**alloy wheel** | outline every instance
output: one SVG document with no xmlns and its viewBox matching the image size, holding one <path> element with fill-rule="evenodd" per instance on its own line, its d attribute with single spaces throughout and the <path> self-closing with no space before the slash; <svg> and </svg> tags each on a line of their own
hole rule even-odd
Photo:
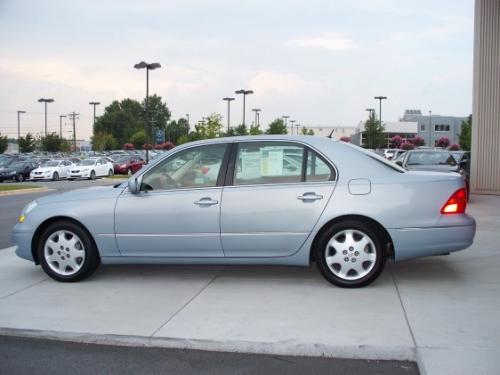
<svg viewBox="0 0 500 375">
<path fill-rule="evenodd" d="M 47 239 L 44 246 L 44 256 L 47 263 L 51 270 L 60 275 L 66 276 L 70 276 L 78 272 L 84 264 L 86 254 L 85 249 L 81 240 L 76 234 L 68 230 L 59 230 L 50 235 Z"/>
</svg>

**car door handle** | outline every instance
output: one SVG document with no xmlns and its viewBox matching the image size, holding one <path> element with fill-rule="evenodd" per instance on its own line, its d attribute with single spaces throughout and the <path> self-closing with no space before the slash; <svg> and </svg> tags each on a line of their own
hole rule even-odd
<svg viewBox="0 0 500 375">
<path fill-rule="evenodd" d="M 211 198 L 207 197 L 203 198 L 202 198 L 199 200 L 194 202 L 194 204 L 201 206 L 209 206 L 218 204 L 218 201 L 216 200 L 212 200 Z"/>
<path fill-rule="evenodd" d="M 306 192 L 308 193 L 304 193 L 302 196 L 298 196 L 297 199 L 304 201 L 311 201 L 323 199 L 323 195 L 317 195 L 316 193 L 312 192 Z"/>
</svg>

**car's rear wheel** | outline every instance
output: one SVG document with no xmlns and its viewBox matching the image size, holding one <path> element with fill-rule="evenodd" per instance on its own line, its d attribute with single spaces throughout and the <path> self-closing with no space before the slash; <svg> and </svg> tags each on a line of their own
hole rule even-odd
<svg viewBox="0 0 500 375">
<path fill-rule="evenodd" d="M 59 180 L 59 176 L 58 172 L 54 172 L 53 176 L 52 180 L 53 178 L 53 181 L 57 181 Z"/>
<path fill-rule="evenodd" d="M 108 177 L 112 177 L 114 173 L 112 169 L 111 168 L 108 172 Z"/>
<path fill-rule="evenodd" d="M 96 175 L 95 176 L 95 171 L 92 170 L 90 174 L 90 179 L 93 180 L 95 179 Z"/>
<path fill-rule="evenodd" d="M 372 226 L 364 222 L 350 221 L 336 223 L 320 235 L 313 250 L 318 269 L 321 273 L 328 281 L 337 286 L 350 288 L 366 286 L 376 280 L 384 268 L 386 260 L 386 253 L 382 245 L 379 234 Z"/>
<path fill-rule="evenodd" d="M 44 230 L 42 235 L 38 244 L 38 258 L 44 271 L 52 278 L 58 281 L 69 282 L 79 281 L 90 275 L 95 271 L 99 264 L 99 256 L 96 248 L 93 242 L 87 233 L 77 224 L 67 221 L 59 221 L 50 225 Z"/>
</svg>

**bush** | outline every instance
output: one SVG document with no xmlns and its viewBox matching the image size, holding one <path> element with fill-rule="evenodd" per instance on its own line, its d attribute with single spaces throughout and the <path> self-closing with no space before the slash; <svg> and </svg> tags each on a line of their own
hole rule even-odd
<svg viewBox="0 0 500 375">
<path fill-rule="evenodd" d="M 450 142 L 449 138 L 445 137 L 440 137 L 435 143 L 436 146 L 439 147 L 447 148 L 450 144 Z"/>
<path fill-rule="evenodd" d="M 175 147 L 175 146 L 172 142 L 168 141 L 167 142 L 163 142 L 165 143 L 155 145 L 154 149 L 169 150 Z"/>
<path fill-rule="evenodd" d="M 143 144 L 142 149 L 145 150 L 151 150 L 153 149 L 153 145 L 148 143 L 144 143 L 146 144 Z"/>
<path fill-rule="evenodd" d="M 400 148 L 403 142 L 403 140 L 401 136 L 397 135 L 391 138 L 390 137 L 390 142 L 394 148 Z"/>
<path fill-rule="evenodd" d="M 402 146 L 400 148 L 403 150 L 411 150 L 415 149 L 415 145 L 413 143 L 409 142 L 406 142 L 400 145 Z"/>
<path fill-rule="evenodd" d="M 423 146 L 425 142 L 423 138 L 419 136 L 415 136 L 415 137 L 410 139 L 409 141 L 413 144 L 418 147 L 419 146 Z"/>
<path fill-rule="evenodd" d="M 460 145 L 455 143 L 453 144 L 451 144 L 448 148 L 448 150 L 452 151 L 456 151 L 461 150 Z"/>
<path fill-rule="evenodd" d="M 350 143 L 351 141 L 351 137 L 347 136 L 342 136 L 339 140 L 343 142 Z"/>
<path fill-rule="evenodd" d="M 123 150 L 134 150 L 135 148 L 133 144 L 131 143 L 125 143 L 123 146 Z"/>
</svg>

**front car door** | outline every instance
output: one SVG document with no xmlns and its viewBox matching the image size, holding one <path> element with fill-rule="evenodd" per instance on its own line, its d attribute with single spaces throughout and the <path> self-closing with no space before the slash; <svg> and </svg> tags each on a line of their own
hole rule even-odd
<svg viewBox="0 0 500 375">
<path fill-rule="evenodd" d="M 334 190 L 336 177 L 335 170 L 323 157 L 313 150 L 299 143 L 290 142 L 264 141 L 254 141 L 237 143 L 235 155 L 228 171 L 230 178 L 224 188 L 221 215 L 221 236 L 224 252 L 227 257 L 267 257 L 288 256 L 298 251 L 314 227 Z"/>
<path fill-rule="evenodd" d="M 227 144 L 213 144 L 191 147 L 177 152 L 155 165 L 142 175 L 141 191 L 137 194 L 133 194 L 126 190 L 118 199 L 115 211 L 115 224 L 116 240 L 121 253 L 126 256 L 187 257 L 224 257 L 220 241 L 220 204 L 222 196 L 222 185 L 228 157 Z"/>
</svg>

